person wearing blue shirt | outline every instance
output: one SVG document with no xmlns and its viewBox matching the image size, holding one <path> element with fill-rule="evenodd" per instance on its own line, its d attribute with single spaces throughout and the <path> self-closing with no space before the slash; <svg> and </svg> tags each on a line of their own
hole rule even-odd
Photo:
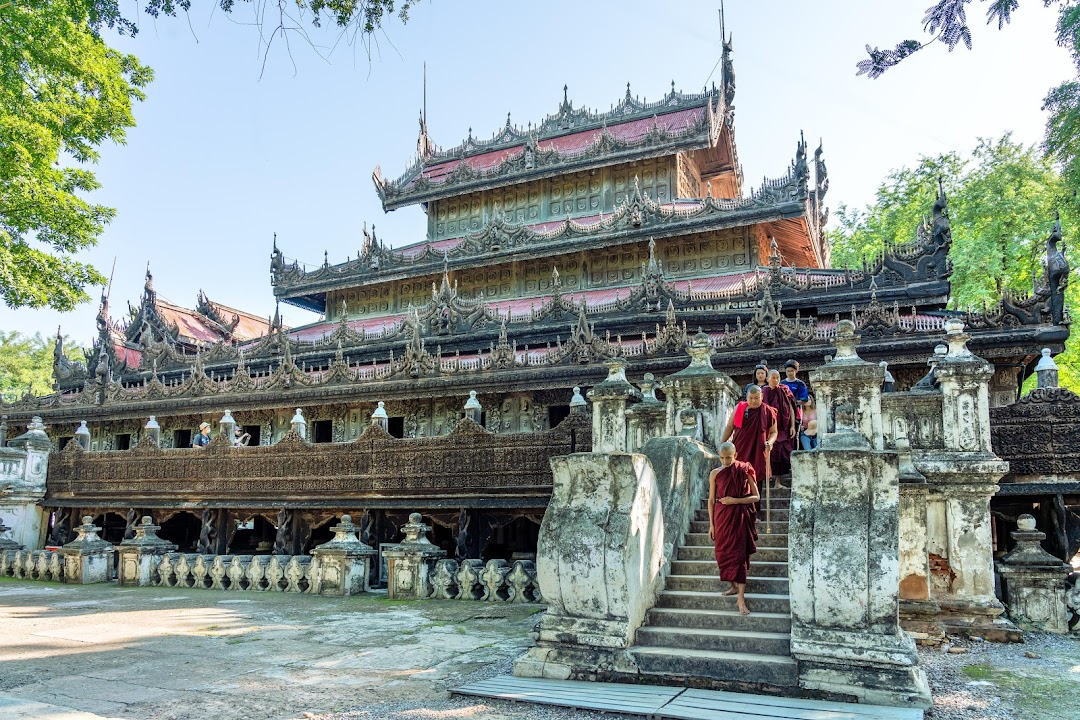
<svg viewBox="0 0 1080 720">
<path fill-rule="evenodd" d="M 210 431 L 211 427 L 209 423 L 205 422 L 200 423 L 199 432 L 192 441 L 191 448 L 202 449 L 210 443 Z"/>
<path fill-rule="evenodd" d="M 784 366 L 786 375 L 786 379 L 781 380 L 781 383 L 788 387 L 800 407 L 804 404 L 809 397 L 808 388 L 804 382 L 796 377 L 798 372 L 799 366 L 798 362 L 794 360 L 788 360 Z"/>
</svg>

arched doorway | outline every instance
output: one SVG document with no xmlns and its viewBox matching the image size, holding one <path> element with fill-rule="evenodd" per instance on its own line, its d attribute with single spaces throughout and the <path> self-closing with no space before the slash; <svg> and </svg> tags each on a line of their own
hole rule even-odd
<svg viewBox="0 0 1080 720">
<path fill-rule="evenodd" d="M 256 514 L 241 520 L 237 520 L 236 530 L 231 539 L 226 550 L 227 554 L 248 555 L 267 555 L 272 554 L 273 548 L 277 533 L 277 527 L 264 517 Z"/>
</svg>

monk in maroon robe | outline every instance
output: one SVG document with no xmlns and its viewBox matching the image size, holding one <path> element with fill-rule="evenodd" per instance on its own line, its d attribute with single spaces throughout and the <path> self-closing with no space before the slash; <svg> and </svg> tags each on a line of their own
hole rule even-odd
<svg viewBox="0 0 1080 720">
<path fill-rule="evenodd" d="M 763 402 L 777 411 L 777 426 L 779 431 L 771 452 L 771 468 L 773 476 L 789 475 L 791 471 L 790 456 L 797 438 L 797 433 L 794 397 L 789 388 L 780 382 L 780 376 L 778 370 L 772 370 L 769 374 L 767 387 L 762 388 Z M 777 482 L 776 487 L 782 487 Z"/>
<path fill-rule="evenodd" d="M 755 504 L 759 499 L 753 466 L 736 460 L 736 448 L 732 442 L 724 442 L 719 449 L 721 467 L 714 470 L 710 476 L 710 489 L 708 505 L 710 520 L 709 536 L 713 543 L 720 579 L 732 585 L 723 595 L 737 595 L 737 606 L 741 614 L 750 614 L 745 598 L 745 590 L 751 555 L 756 552 L 756 519 Z"/>
<path fill-rule="evenodd" d="M 768 470 L 769 454 L 777 437 L 777 414 L 774 409 L 763 403 L 763 395 L 760 387 L 755 386 L 748 388 L 746 400 L 737 404 L 734 411 L 728 418 L 722 437 L 722 442 L 733 441 L 738 457 L 753 466 L 755 473 L 755 478 L 762 482 L 767 481 L 769 474 Z"/>
</svg>

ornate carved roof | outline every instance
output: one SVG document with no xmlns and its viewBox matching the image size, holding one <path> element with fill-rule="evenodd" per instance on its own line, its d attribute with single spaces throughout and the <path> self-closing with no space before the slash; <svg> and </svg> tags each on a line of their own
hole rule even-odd
<svg viewBox="0 0 1080 720">
<path fill-rule="evenodd" d="M 607 112 L 597 112 L 584 108 L 573 108 L 566 85 L 559 109 L 534 127 L 531 123 L 524 128 L 513 124 L 508 113 L 506 124 L 488 140 L 479 140 L 470 134 L 464 142 L 445 151 L 429 141 L 418 143 L 419 154 L 403 175 L 393 180 L 384 177 L 378 166 L 373 173 L 373 182 L 386 210 L 456 194 L 519 181 L 682 150 L 709 147 L 716 143 L 728 114 L 725 96 L 714 86 L 701 94 L 676 92 L 673 81 L 670 92 L 651 103 L 633 96 L 628 83 L 625 96 Z M 426 122 L 421 119 L 422 138 L 426 138 Z"/>
</svg>

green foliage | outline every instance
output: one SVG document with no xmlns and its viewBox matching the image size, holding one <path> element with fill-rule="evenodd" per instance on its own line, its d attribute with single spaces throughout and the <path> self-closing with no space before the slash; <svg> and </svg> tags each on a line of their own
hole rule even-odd
<svg viewBox="0 0 1080 720">
<path fill-rule="evenodd" d="M 142 89 L 151 81 L 151 71 L 130 55 L 123 55 L 107 47 L 91 27 L 90 6 L 78 0 L 26 0 L 0 7 L 0 297 L 10 307 L 45 307 L 67 310 L 88 298 L 84 286 L 104 282 L 100 273 L 72 256 L 95 243 L 115 211 L 86 201 L 82 195 L 100 187 L 93 173 L 84 167 L 98 159 L 98 146 L 107 141 L 124 143 L 126 129 L 133 126 L 132 103 L 143 98 Z"/>
<path fill-rule="evenodd" d="M 969 159 L 954 152 L 930 158 L 924 156 L 914 169 L 904 168 L 891 172 L 875 192 L 875 201 L 863 210 L 841 206 L 838 213 L 839 228 L 829 234 L 834 266 L 857 268 L 883 251 L 884 243 L 904 243 L 915 239 L 918 226 L 930 212 L 937 189 L 937 178 L 941 176 L 947 196 L 953 241 L 949 256 L 953 265 L 950 308 L 961 309 L 996 303 L 1006 288 L 1023 296 L 1041 279 L 1045 242 L 1059 208 L 1067 242 L 1080 226 L 1080 217 L 1072 200 L 1072 187 L 1035 148 L 1019 145 L 1007 134 L 997 141 L 981 139 Z M 1058 359 L 1062 385 L 1080 390 L 1080 340 L 1075 333 Z M 1080 281 L 1073 280 L 1067 289 L 1068 306 L 1080 309 Z"/>
<path fill-rule="evenodd" d="M 0 329 L 0 399 L 9 402 L 19 399 L 28 389 L 36 395 L 46 395 L 52 392 L 53 341 L 44 339 L 39 332 L 32 336 L 25 336 L 17 332 L 5 332 Z M 73 347 L 70 341 L 65 336 L 65 355 L 73 361 L 85 361 L 83 350 Z"/>
</svg>

